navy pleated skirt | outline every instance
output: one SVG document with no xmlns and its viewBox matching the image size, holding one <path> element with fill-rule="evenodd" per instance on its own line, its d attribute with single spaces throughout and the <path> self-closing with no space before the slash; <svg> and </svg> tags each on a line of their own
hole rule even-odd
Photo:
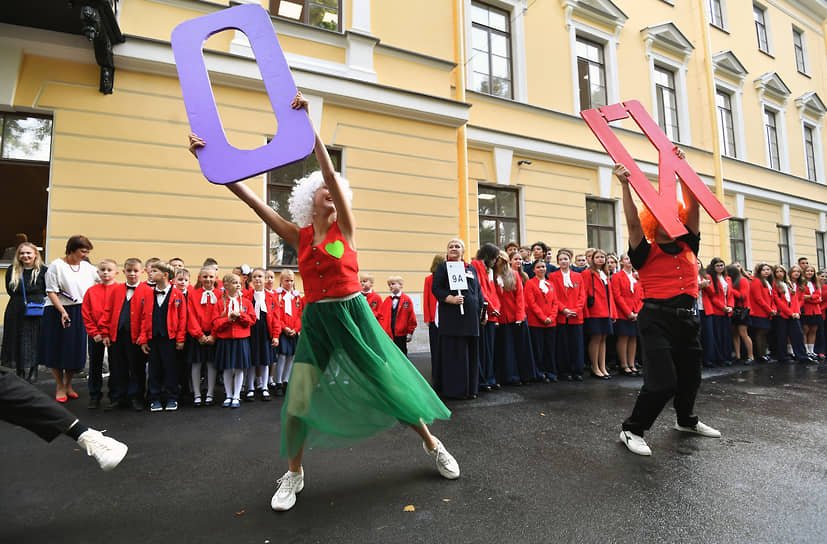
<svg viewBox="0 0 827 544">
<path fill-rule="evenodd" d="M 227 339 L 218 338 L 216 344 L 215 367 L 221 371 L 228 369 L 244 369 L 252 367 L 251 362 L 249 338 Z"/>
<path fill-rule="evenodd" d="M 607 317 L 603 318 L 585 318 L 585 330 L 588 335 L 604 334 L 608 335 L 613 333 L 612 323 L 610 318 Z"/>
<path fill-rule="evenodd" d="M 299 335 L 290 336 L 285 333 L 281 333 L 279 340 L 279 345 L 277 349 L 279 354 L 286 355 L 294 355 L 296 348 Z"/>
<path fill-rule="evenodd" d="M 614 323 L 614 334 L 618 336 L 635 336 L 638 334 L 638 330 L 637 321 L 633 321 L 625 319 L 617 319 Z"/>
<path fill-rule="evenodd" d="M 270 335 L 266 319 L 266 315 L 262 314 L 264 318 L 257 320 L 250 330 L 250 344 L 251 366 L 268 366 L 273 362 Z"/>
<path fill-rule="evenodd" d="M 754 316 L 750 316 L 750 323 L 752 327 L 757 329 L 768 330 L 771 326 L 771 322 L 770 318 Z"/>
<path fill-rule="evenodd" d="M 71 326 L 63 328 L 60 314 L 54 306 L 45 306 L 40 329 L 40 362 L 47 367 L 66 370 L 81 371 L 85 366 L 86 362 L 88 339 L 82 316 L 82 307 L 78 304 L 63 306 L 71 320 Z"/>
<path fill-rule="evenodd" d="M 216 344 L 200 344 L 197 339 L 191 338 L 191 340 L 186 347 L 187 363 L 191 364 L 206 363 L 214 364 L 216 351 Z"/>
<path fill-rule="evenodd" d="M 818 326 L 819 324 L 823 322 L 823 318 L 819 315 L 801 315 L 801 321 L 802 325 L 814 326 Z"/>
</svg>

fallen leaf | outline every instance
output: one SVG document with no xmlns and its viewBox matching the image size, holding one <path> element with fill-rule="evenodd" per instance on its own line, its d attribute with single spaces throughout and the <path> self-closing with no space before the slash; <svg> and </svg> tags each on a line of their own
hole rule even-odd
<svg viewBox="0 0 827 544">
<path fill-rule="evenodd" d="M 245 510 L 240 510 L 235 513 L 236 516 L 241 516 L 245 514 Z"/>
<path fill-rule="evenodd" d="M 411 512 L 415 511 L 415 506 L 413 505 L 406 505 L 403 509 L 403 511 L 407 512 Z"/>
<path fill-rule="evenodd" d="M 547 415 L 543 412 L 541 412 L 540 415 L 544 417 Z"/>
<path fill-rule="evenodd" d="M 441 500 L 444 502 L 449 502 L 452 500 L 448 498 L 445 498 Z"/>
</svg>

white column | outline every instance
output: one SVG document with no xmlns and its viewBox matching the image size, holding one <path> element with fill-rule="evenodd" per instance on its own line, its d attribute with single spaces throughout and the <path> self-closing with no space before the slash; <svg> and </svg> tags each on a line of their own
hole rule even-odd
<svg viewBox="0 0 827 544">
<path fill-rule="evenodd" d="M 23 49 L 6 45 L 0 48 L 0 105 L 10 106 L 14 105 L 14 99 L 21 65 L 23 56 Z"/>
<path fill-rule="evenodd" d="M 371 0 L 351 0 L 352 10 L 352 30 L 362 32 L 367 34 L 371 33 Z"/>
</svg>

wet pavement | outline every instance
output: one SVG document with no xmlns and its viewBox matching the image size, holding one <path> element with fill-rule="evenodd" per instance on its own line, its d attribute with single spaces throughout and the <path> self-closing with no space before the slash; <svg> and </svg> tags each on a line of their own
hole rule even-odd
<svg viewBox="0 0 827 544">
<path fill-rule="evenodd" d="M 827 366 L 767 365 L 706 371 L 696 408 L 702 420 L 723 432 L 722 440 L 687 436 L 672 430 L 674 411 L 668 406 L 647 437 L 653 457 L 633 456 L 617 441 L 621 422 L 631 408 L 641 380 L 633 378 L 512 387 L 470 401 L 450 402 L 453 418 L 432 428 L 459 461 L 463 475 L 456 482 L 440 479 L 412 431 L 399 427 L 346 450 L 308 452 L 305 458 L 305 486 L 293 511 L 271 512 L 268 502 L 287 463 L 278 457 L 280 400 L 245 404 L 239 410 L 188 407 L 175 413 L 148 413 L 87 411 L 84 386 L 77 387 L 82 397 L 68 405 L 88 425 L 104 429 L 130 446 L 129 455 L 115 471 L 105 474 L 69 439 L 61 436 L 49 446 L 25 430 L 1 424 L 0 542 L 213 543 L 359 542 L 508 543 L 571 542 L 827 542 Z M 427 376 L 428 354 L 411 356 Z"/>
</svg>

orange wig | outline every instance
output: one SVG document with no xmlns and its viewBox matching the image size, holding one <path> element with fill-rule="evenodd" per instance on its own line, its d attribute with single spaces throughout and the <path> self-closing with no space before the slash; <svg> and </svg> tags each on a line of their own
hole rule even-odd
<svg viewBox="0 0 827 544">
<path fill-rule="evenodd" d="M 656 231 L 658 225 L 658 221 L 647 207 L 643 206 L 639 214 L 642 229 L 645 237 L 650 243 L 654 243 Z M 681 222 L 685 224 L 687 220 L 687 210 L 682 202 L 678 202 L 678 216 Z"/>
</svg>

